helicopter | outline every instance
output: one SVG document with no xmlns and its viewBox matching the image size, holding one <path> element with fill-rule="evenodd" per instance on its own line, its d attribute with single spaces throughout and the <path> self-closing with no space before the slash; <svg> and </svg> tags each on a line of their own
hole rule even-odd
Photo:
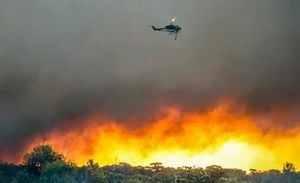
<svg viewBox="0 0 300 183">
<path fill-rule="evenodd" d="M 177 39 L 177 35 L 182 29 L 179 25 L 175 25 L 173 24 L 176 20 L 176 18 L 172 18 L 169 25 L 165 25 L 167 26 L 161 28 L 157 28 L 153 25 L 152 24 L 152 29 L 155 31 L 168 32 L 170 36 L 170 34 L 175 34 L 175 40 Z"/>
</svg>

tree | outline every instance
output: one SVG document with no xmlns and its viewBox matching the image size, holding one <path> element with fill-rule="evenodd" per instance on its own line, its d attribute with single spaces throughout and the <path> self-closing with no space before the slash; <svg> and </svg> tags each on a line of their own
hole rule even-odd
<svg viewBox="0 0 300 183">
<path fill-rule="evenodd" d="M 47 163 L 43 169 L 42 169 L 40 177 L 40 183 L 63 183 L 67 182 L 70 183 L 75 182 L 76 174 L 76 168 L 73 164 L 67 163 L 66 163 L 63 161 L 58 160 L 51 163 Z"/>
<path fill-rule="evenodd" d="M 162 171 L 164 167 L 163 166 L 161 162 L 152 162 L 154 163 L 150 163 L 150 169 L 152 169 L 152 171 L 157 172 Z"/>
<path fill-rule="evenodd" d="M 88 159 L 87 165 L 79 169 L 79 173 L 78 182 L 95 183 L 106 183 L 106 175 L 105 177 L 103 170 L 102 172 L 98 164 L 99 163 L 94 163 L 94 162 L 91 158 L 89 161 Z"/>
<path fill-rule="evenodd" d="M 33 148 L 33 151 L 30 152 L 25 154 L 23 158 L 24 160 L 24 164 L 26 167 L 27 171 L 31 174 L 38 176 L 40 175 L 42 170 L 45 166 L 47 163 L 51 163 L 57 161 L 64 161 L 64 157 L 63 155 L 53 151 L 52 147 L 49 145 L 40 145 Z"/>
<path fill-rule="evenodd" d="M 262 177 L 261 175 L 262 178 L 261 182 L 266 183 L 278 183 L 285 182 L 282 180 L 282 176 L 279 170 L 271 169 L 272 170 L 265 171 L 261 173 Z"/>
<path fill-rule="evenodd" d="M 210 182 L 214 183 L 218 182 L 218 181 L 225 173 L 222 167 L 220 166 L 214 165 L 210 165 L 212 166 L 207 166 L 205 170 L 209 175 L 210 177 Z"/>
<path fill-rule="evenodd" d="M 283 178 L 282 182 L 289 183 L 291 183 L 300 182 L 300 177 L 298 177 L 296 173 L 296 169 L 293 163 L 286 162 L 283 167 L 283 171 L 282 169 L 283 174 Z"/>
<path fill-rule="evenodd" d="M 283 173 L 290 173 L 295 172 L 296 169 L 293 163 L 286 162 L 283 167 Z"/>
</svg>

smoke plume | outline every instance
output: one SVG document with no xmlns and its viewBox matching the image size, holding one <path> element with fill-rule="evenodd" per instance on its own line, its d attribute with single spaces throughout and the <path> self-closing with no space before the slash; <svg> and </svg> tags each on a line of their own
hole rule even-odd
<svg viewBox="0 0 300 183">
<path fill-rule="evenodd" d="M 149 114 L 161 105 L 177 105 L 186 110 L 205 110 L 220 100 L 229 99 L 236 101 L 238 107 L 241 103 L 250 112 L 258 115 L 267 114 L 275 108 L 284 108 L 286 117 L 283 126 L 296 125 L 298 120 L 300 92 L 300 2 L 296 0 L 239 1 L 195 0 L 184 1 L 178 0 L 153 1 L 141 0 L 127 0 L 123 1 L 113 0 L 82 1 L 78 0 L 31 0 L 27 1 L 9 0 L 1 0 L 0 7 L 0 149 L 22 147 L 20 139 L 25 140 L 47 131 L 66 119 L 83 116 L 95 111 L 115 117 L 125 122 L 130 118 L 149 118 Z M 152 31 L 148 25 L 165 26 L 172 17 L 177 17 L 177 22 L 183 29 L 177 40 L 167 34 Z"/>
</svg>

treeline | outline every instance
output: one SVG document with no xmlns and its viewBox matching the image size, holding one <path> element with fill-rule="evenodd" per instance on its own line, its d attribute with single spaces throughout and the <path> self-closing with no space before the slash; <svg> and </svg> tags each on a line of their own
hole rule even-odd
<svg viewBox="0 0 300 183">
<path fill-rule="evenodd" d="M 76 166 L 74 163 L 66 161 L 64 156 L 56 152 L 48 145 L 42 145 L 36 147 L 30 152 L 24 155 L 24 163 L 21 165 L 17 165 L 0 162 L 0 183 L 295 183 L 300 182 L 300 172 L 296 172 L 295 166 L 291 163 L 285 163 L 281 171 L 279 170 L 258 171 L 254 169 L 250 169 L 250 173 L 246 173 L 245 171 L 238 169 L 230 169 L 215 165 L 212 165 L 205 168 L 193 167 L 184 167 L 176 168 L 164 167 L 160 162 L 152 163 L 148 166 L 132 166 L 126 163 L 121 163 L 109 166 L 100 167 L 98 164 L 93 162 L 93 160 L 89 160 L 85 166 Z"/>
</svg>

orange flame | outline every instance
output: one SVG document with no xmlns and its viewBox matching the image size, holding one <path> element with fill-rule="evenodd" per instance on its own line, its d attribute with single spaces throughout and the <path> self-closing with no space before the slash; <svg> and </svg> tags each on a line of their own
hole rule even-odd
<svg viewBox="0 0 300 183">
<path fill-rule="evenodd" d="M 71 127 L 65 131 L 54 131 L 49 134 L 47 142 L 53 146 L 55 150 L 65 154 L 68 160 L 71 160 L 81 165 L 86 163 L 88 159 L 93 159 L 101 165 L 111 164 L 121 162 L 125 162 L 135 165 L 147 165 L 152 162 L 161 162 L 167 166 L 200 166 L 204 167 L 212 164 L 216 164 L 225 167 L 233 167 L 248 170 L 249 168 L 264 169 L 276 168 L 280 169 L 285 161 L 290 161 L 300 166 L 300 134 L 297 134 L 300 128 L 296 127 L 288 129 L 281 129 L 274 126 L 273 128 L 263 129 L 254 118 L 241 110 L 232 112 L 230 103 L 225 102 L 205 112 L 197 113 L 182 112 L 179 108 L 173 107 L 165 107 L 159 110 L 166 114 L 162 118 L 149 122 L 135 123 L 135 126 L 112 120 L 108 120 L 100 115 L 94 115 L 85 119 L 85 127 Z M 37 144 L 36 140 L 32 145 Z"/>
</svg>

